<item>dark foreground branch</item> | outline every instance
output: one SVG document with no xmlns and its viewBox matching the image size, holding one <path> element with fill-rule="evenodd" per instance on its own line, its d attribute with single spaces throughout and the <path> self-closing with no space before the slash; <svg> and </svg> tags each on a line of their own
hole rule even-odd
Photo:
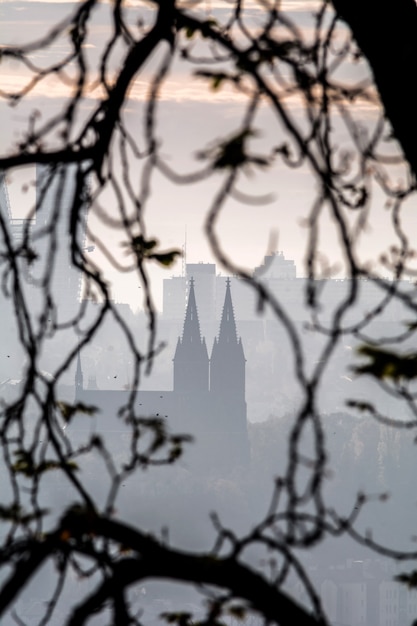
<svg viewBox="0 0 417 626">
<path fill-rule="evenodd" d="M 233 558 L 219 558 L 212 555 L 202 554 L 195 555 L 172 549 L 161 544 L 152 537 L 122 523 L 90 513 L 71 512 L 64 517 L 58 529 L 42 540 L 28 542 L 26 551 L 17 562 L 13 572 L 0 591 L 0 616 L 11 606 L 17 595 L 46 560 L 55 555 L 73 553 L 87 555 L 99 565 L 104 565 L 109 574 L 94 591 L 75 608 L 67 623 L 71 626 L 81 626 L 94 613 L 100 610 L 128 587 L 145 579 L 160 579 L 199 585 L 208 585 L 227 590 L 235 597 L 245 600 L 253 610 L 259 611 L 268 621 L 285 626 L 325 626 L 326 622 L 323 617 L 313 615 L 299 605 L 285 593 L 269 582 L 261 575 Z M 128 548 L 132 555 L 127 558 L 115 557 L 94 548 L 95 542 L 101 538 L 123 547 L 123 552 Z"/>
<path fill-rule="evenodd" d="M 333 4 L 337 12 L 348 24 L 361 50 L 369 61 L 386 114 L 415 176 L 417 175 L 417 119 L 415 114 L 417 103 L 417 92 L 414 87 L 413 78 L 417 60 L 417 41 L 415 35 L 417 24 L 417 7 L 414 0 L 399 0 L 394 6 L 389 0 L 368 0 L 360 2 L 348 0 L 333 0 Z"/>
</svg>

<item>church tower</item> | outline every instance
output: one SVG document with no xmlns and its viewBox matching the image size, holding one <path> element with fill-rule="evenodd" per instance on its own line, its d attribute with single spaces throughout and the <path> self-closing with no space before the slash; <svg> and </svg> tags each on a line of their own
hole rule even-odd
<svg viewBox="0 0 417 626">
<path fill-rule="evenodd" d="M 249 463 L 249 446 L 247 432 L 247 410 L 245 396 L 245 359 L 242 342 L 237 333 L 230 287 L 230 279 L 227 279 L 225 299 L 223 309 L 218 338 L 215 338 L 210 362 L 210 393 L 218 428 L 221 435 L 219 439 L 219 457 L 223 456 L 223 464 L 229 468 L 237 466 L 247 467 Z"/>
<path fill-rule="evenodd" d="M 210 390 L 215 393 L 227 397 L 232 397 L 240 400 L 245 399 L 245 358 L 242 343 L 240 338 L 238 339 L 231 295 L 230 283 L 230 279 L 227 279 L 226 286 L 226 291 L 220 327 L 219 336 L 215 338 L 211 357 L 210 368 Z"/>
<path fill-rule="evenodd" d="M 192 393 L 207 392 L 209 388 L 209 362 L 207 349 L 205 341 L 201 336 L 194 287 L 194 281 L 191 277 L 188 302 L 182 337 L 178 339 L 177 345 L 174 358 L 174 392 L 187 393 Z"/>
</svg>

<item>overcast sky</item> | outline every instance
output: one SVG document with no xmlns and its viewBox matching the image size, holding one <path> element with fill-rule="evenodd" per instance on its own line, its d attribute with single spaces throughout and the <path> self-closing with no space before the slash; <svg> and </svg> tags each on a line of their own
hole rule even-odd
<svg viewBox="0 0 417 626">
<path fill-rule="evenodd" d="M 299 275 L 303 274 L 306 234 L 305 220 L 314 198 L 315 181 L 306 169 L 290 170 L 277 161 L 268 171 L 255 173 L 241 179 L 240 190 L 256 195 L 271 194 L 270 203 L 250 207 L 230 200 L 220 220 L 221 242 L 234 260 L 248 269 L 260 264 L 274 240 L 273 247 L 296 261 Z M 231 89 L 210 90 L 206 82 L 192 76 L 192 69 L 175 62 L 171 76 L 163 90 L 160 102 L 158 136 L 163 141 L 162 151 L 171 165 L 180 171 L 202 166 L 195 158 L 196 153 L 214 140 L 238 131 L 243 110 L 242 101 Z M 151 199 L 146 210 L 148 236 L 157 236 L 163 248 L 182 247 L 186 238 L 187 262 L 212 261 L 212 255 L 202 233 L 205 214 L 220 180 L 218 176 L 206 182 L 186 187 L 178 187 L 160 177 L 154 179 Z M 70 3 L 11 0 L 0 4 L 1 36 L 2 44 L 23 43 L 46 32 L 53 22 L 69 13 L 74 5 Z M 1 103 L 2 137 L 2 152 L 17 140 L 29 107 L 38 107 L 45 118 L 60 106 L 65 95 L 61 87 L 49 80 L 33 93 L 26 104 L 12 109 Z M 381 210 L 382 199 L 376 195 L 374 205 L 375 217 L 364 239 L 363 248 L 370 257 L 376 258 L 380 249 L 386 245 L 387 213 Z M 259 133 L 253 144 L 254 152 L 280 144 L 284 138 L 274 115 L 264 106 L 255 123 Z M 125 115 L 132 130 L 142 123 L 141 117 L 151 63 L 132 88 Z M 33 192 L 21 194 L 22 179 L 33 177 L 33 171 L 13 175 L 9 189 L 12 212 L 20 217 L 33 201 Z M 108 10 L 104 4 L 95 14 L 88 50 L 92 63 L 97 56 L 97 51 L 107 32 Z M 115 282 L 114 295 L 118 301 L 128 301 L 135 309 L 138 305 L 136 292 L 128 276 L 117 276 L 113 270 L 108 270 L 108 276 Z M 338 261 L 338 241 L 330 219 L 324 215 L 322 245 L 330 260 Z M 3 63 L 0 68 L 2 88 L 11 88 L 22 83 L 22 68 L 15 63 Z M 308 29 L 310 10 L 314 3 L 293 0 L 286 3 L 302 26 Z M 181 271 L 181 260 L 173 269 L 154 271 L 156 302 L 161 305 L 161 279 Z M 102 232 L 107 245 L 115 251 L 122 250 L 120 237 L 114 232 Z M 65 52 L 65 42 L 60 42 L 49 54 L 35 56 L 39 64 Z M 376 119 L 376 109 L 364 105 L 357 113 L 369 125 Z M 218 16 L 231 5 L 218 0 L 204 5 L 213 7 Z M 363 76 L 364 68 L 360 66 L 346 70 L 346 76 L 357 78 Z M 410 212 L 410 227 L 415 228 L 415 219 Z M 252 2 L 252 10 L 256 21 L 256 3 Z M 295 101 L 291 105 L 296 113 L 297 105 Z M 345 141 L 341 131 L 340 142 Z"/>
</svg>

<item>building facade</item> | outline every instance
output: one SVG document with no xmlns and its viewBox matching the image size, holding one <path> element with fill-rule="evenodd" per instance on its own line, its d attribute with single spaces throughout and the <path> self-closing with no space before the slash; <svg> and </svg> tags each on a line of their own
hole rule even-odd
<svg viewBox="0 0 417 626">
<path fill-rule="evenodd" d="M 173 389 L 165 391 L 135 391 L 134 414 L 139 417 L 158 417 L 164 421 L 170 432 L 192 435 L 193 443 L 188 446 L 184 462 L 193 470 L 223 474 L 238 467 L 247 467 L 249 463 L 249 448 L 247 432 L 247 414 L 245 394 L 245 357 L 242 343 L 237 334 L 230 284 L 230 280 L 227 284 L 219 332 L 214 340 L 210 359 L 205 340 L 201 335 L 194 280 L 191 278 L 182 335 L 178 339 L 173 360 Z M 99 409 L 93 421 L 75 420 L 74 426 L 75 431 L 84 423 L 115 442 L 123 433 L 123 422 L 117 417 L 121 407 L 128 405 L 131 390 L 104 390 L 92 385 L 84 386 L 85 375 L 79 357 L 77 365 L 75 380 L 76 401 L 95 406 Z"/>
<path fill-rule="evenodd" d="M 27 217 L 17 219 L 9 202 L 5 177 L 0 172 L 0 206 L 3 216 L 8 224 L 11 237 L 11 243 L 19 259 L 21 272 L 25 280 L 23 286 L 31 300 L 34 311 L 38 308 L 44 307 L 46 297 L 50 297 L 53 308 L 54 321 L 59 324 L 69 324 L 77 314 L 81 299 L 82 275 L 73 262 L 79 255 L 79 251 L 84 249 L 88 205 L 85 184 L 78 181 L 76 164 L 57 168 L 47 165 L 37 165 L 35 190 L 36 194 L 34 210 L 27 207 Z M 74 209 L 80 212 L 73 246 L 70 234 Z"/>
</svg>

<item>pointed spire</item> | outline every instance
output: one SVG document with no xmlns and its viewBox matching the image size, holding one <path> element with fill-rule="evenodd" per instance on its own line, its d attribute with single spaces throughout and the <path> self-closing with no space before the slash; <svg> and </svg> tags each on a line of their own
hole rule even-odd
<svg viewBox="0 0 417 626">
<path fill-rule="evenodd" d="M 194 279 L 190 278 L 190 286 L 187 309 L 184 324 L 182 338 L 182 344 L 192 344 L 194 343 L 201 344 L 201 335 L 194 289 Z"/>
<path fill-rule="evenodd" d="M 230 287 L 230 279 L 226 280 L 226 290 L 219 335 L 214 340 L 210 363 L 210 389 L 214 392 L 226 397 L 234 394 L 244 399 L 245 395 L 245 359 L 243 347 L 241 340 L 238 340 Z"/>
<path fill-rule="evenodd" d="M 208 391 L 209 369 L 209 362 L 207 349 L 205 340 L 201 338 L 199 321 L 194 289 L 194 281 L 191 277 L 189 294 L 187 307 L 182 336 L 178 341 L 174 358 L 174 391 Z"/>
<path fill-rule="evenodd" d="M 77 355 L 77 361 L 75 377 L 75 382 L 76 392 L 83 389 L 83 375 L 81 365 L 80 353 L 78 350 Z"/>
<path fill-rule="evenodd" d="M 226 290 L 224 303 L 220 327 L 218 341 L 225 343 L 238 343 L 236 325 L 231 295 L 230 280 L 228 277 L 226 283 Z"/>
</svg>

